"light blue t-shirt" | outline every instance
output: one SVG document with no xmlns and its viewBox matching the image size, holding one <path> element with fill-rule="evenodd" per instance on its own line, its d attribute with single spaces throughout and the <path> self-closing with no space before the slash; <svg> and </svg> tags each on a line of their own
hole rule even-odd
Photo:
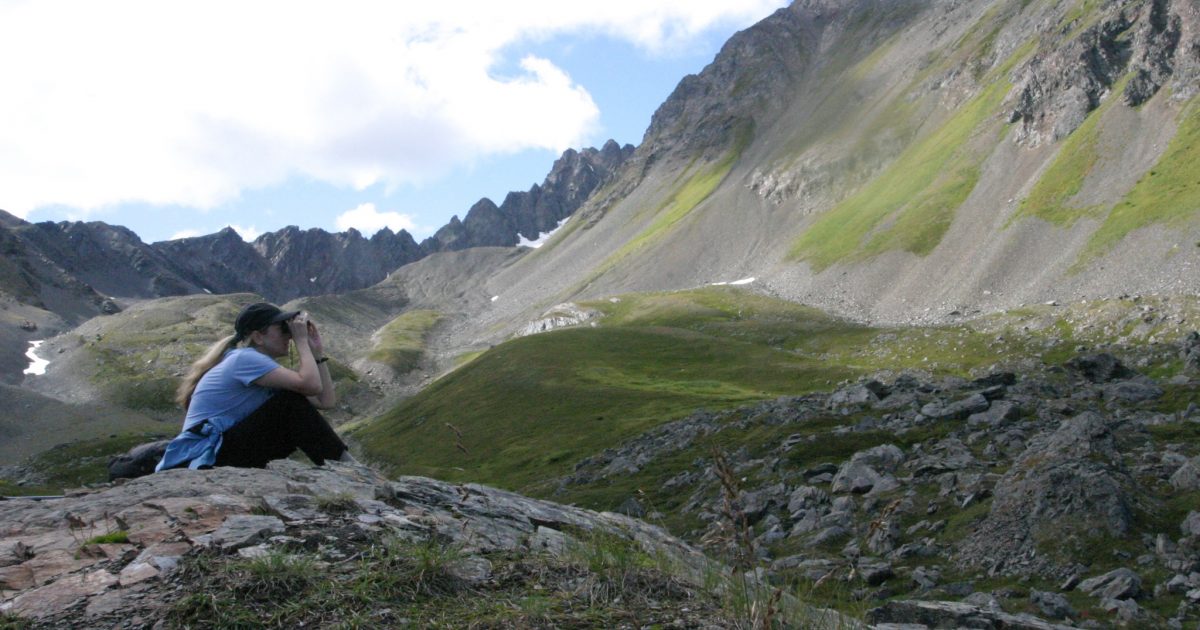
<svg viewBox="0 0 1200 630">
<path fill-rule="evenodd" d="M 279 367 L 275 361 L 266 355 L 252 348 L 240 348 L 228 352 L 219 364 L 208 371 L 199 381 L 193 393 L 183 427 L 185 431 L 206 419 L 224 431 L 246 417 L 264 403 L 273 394 L 274 390 L 253 384 L 253 381 Z"/>
<path fill-rule="evenodd" d="M 212 466 L 222 442 L 222 434 L 256 410 L 272 396 L 275 390 L 253 384 L 255 380 L 279 367 L 273 359 L 251 348 L 242 348 L 229 351 L 218 365 L 209 370 L 199 381 L 192 397 L 184 423 L 184 429 L 168 446 L 156 470 L 170 469 L 188 463 L 190 468 Z M 197 433 L 189 430 L 205 421 L 209 421 Z"/>
</svg>

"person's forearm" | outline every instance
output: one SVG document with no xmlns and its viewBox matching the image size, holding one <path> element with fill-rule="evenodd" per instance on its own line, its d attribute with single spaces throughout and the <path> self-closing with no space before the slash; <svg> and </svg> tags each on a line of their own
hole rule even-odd
<svg viewBox="0 0 1200 630">
<path fill-rule="evenodd" d="M 324 409 L 332 408 L 336 403 L 336 391 L 332 381 L 331 373 L 328 360 L 323 360 L 321 363 L 317 364 L 322 388 L 321 392 L 317 397 L 317 407 Z"/>
<path fill-rule="evenodd" d="M 299 368 L 297 372 L 300 375 L 305 387 L 315 395 L 323 395 L 323 391 L 324 379 L 321 374 L 323 371 L 328 374 L 327 370 L 323 370 L 316 362 L 316 358 L 307 344 L 298 344 L 297 350 L 299 357 Z"/>
</svg>

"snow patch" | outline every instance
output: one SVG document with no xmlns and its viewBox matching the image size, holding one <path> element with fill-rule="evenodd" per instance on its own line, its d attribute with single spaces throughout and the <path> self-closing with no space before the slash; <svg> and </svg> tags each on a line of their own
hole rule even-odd
<svg viewBox="0 0 1200 630">
<path fill-rule="evenodd" d="M 490 299 L 491 302 L 494 302 L 498 300 L 499 298 L 499 296 L 492 296 Z"/>
<path fill-rule="evenodd" d="M 42 344 L 45 340 L 36 340 L 30 342 L 30 347 L 27 351 L 25 356 L 29 358 L 31 362 L 29 366 L 23 371 L 23 374 L 30 375 L 44 375 L 49 361 L 41 358 L 37 356 L 36 351 Z"/>
<path fill-rule="evenodd" d="M 710 283 L 709 287 L 710 286 L 733 286 L 750 284 L 756 281 L 756 277 L 750 277 L 734 281 L 724 282 L 718 282 Z"/>
<path fill-rule="evenodd" d="M 570 218 L 569 216 L 560 221 L 553 229 L 548 232 L 540 234 L 537 239 L 531 240 L 521 237 L 517 246 L 522 247 L 539 248 L 552 237 L 553 234 L 563 227 Z"/>
</svg>

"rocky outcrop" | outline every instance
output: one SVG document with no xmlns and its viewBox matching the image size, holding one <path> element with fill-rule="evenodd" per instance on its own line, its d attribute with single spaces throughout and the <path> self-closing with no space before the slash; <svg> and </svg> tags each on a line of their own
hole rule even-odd
<svg viewBox="0 0 1200 630">
<path fill-rule="evenodd" d="M 170 607 L 191 594 L 181 568 L 196 556 L 250 558 L 285 550 L 318 550 L 329 572 L 351 572 L 369 548 L 353 549 L 355 539 L 366 545 L 382 534 L 413 542 L 428 541 L 457 550 L 456 572 L 462 579 L 489 582 L 489 558 L 499 554 L 564 556 L 593 536 L 609 536 L 674 563 L 682 575 L 700 577 L 709 563 L 698 551 L 655 527 L 627 517 L 564 506 L 474 484 L 458 485 L 413 476 L 390 481 L 363 467 L 338 464 L 316 467 L 282 459 L 263 470 L 220 468 L 206 471 L 172 470 L 111 487 L 46 501 L 16 499 L 0 502 L 0 613 L 28 620 L 38 627 L 108 628 L 122 622 L 148 628 L 169 614 Z"/>
<path fill-rule="evenodd" d="M 1121 96 L 1127 105 L 1136 106 L 1148 101 L 1162 86 L 1172 83 L 1180 98 L 1189 98 L 1200 86 L 1200 20 L 1195 3 L 1188 0 L 1146 0 L 1142 2 L 1111 2 L 1101 10 L 1101 18 L 1061 46 L 1038 54 L 1017 71 L 1009 121 L 1019 123 L 1016 141 L 1032 146 L 1061 139 L 1070 134 L 1112 89 L 1116 81 L 1127 74 L 1132 75 Z M 1075 28 L 1077 23 L 1064 24 L 1065 29 Z"/>
</svg>

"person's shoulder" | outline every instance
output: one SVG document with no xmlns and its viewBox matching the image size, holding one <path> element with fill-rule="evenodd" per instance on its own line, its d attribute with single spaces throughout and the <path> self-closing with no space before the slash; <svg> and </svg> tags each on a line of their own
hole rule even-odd
<svg viewBox="0 0 1200 630">
<path fill-rule="evenodd" d="M 275 364 L 276 362 L 270 357 L 252 348 L 239 348 L 229 351 L 225 359 L 241 364 Z"/>
</svg>

